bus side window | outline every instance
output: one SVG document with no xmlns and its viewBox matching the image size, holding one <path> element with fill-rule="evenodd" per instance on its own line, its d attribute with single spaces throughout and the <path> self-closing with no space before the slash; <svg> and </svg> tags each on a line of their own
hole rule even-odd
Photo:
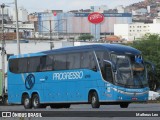
<svg viewBox="0 0 160 120">
<path fill-rule="evenodd" d="M 41 56 L 40 59 L 40 63 L 38 68 L 39 70 L 37 71 L 45 71 L 46 61 L 46 56 Z"/>
<path fill-rule="evenodd" d="M 104 52 L 102 51 L 96 51 L 96 54 L 99 66 L 100 66 L 101 72 L 105 71 L 104 70 L 103 65 L 104 56 Z"/>
<path fill-rule="evenodd" d="M 53 68 L 54 64 L 54 62 L 53 55 L 49 55 L 47 56 L 42 56 L 40 59 L 39 68 L 38 66 L 37 71 L 49 71 L 53 70 L 54 66 Z"/>
<path fill-rule="evenodd" d="M 66 55 L 64 54 L 60 54 L 62 55 L 54 55 L 54 70 L 66 70 L 67 66 L 67 65 L 66 62 L 67 64 L 66 59 Z"/>
<path fill-rule="evenodd" d="M 32 58 L 28 58 L 28 72 L 37 72 L 37 70 L 40 64 L 40 57 L 30 57 Z"/>
<path fill-rule="evenodd" d="M 68 54 L 67 57 L 67 69 L 79 69 L 80 67 L 80 53 L 71 53 L 73 54 Z"/>
<path fill-rule="evenodd" d="M 89 59 L 87 55 L 88 55 L 87 52 L 83 52 L 81 55 L 81 67 L 82 69 L 87 68 L 85 69 L 89 68 Z"/>
<path fill-rule="evenodd" d="M 96 51 L 96 54 L 97 58 L 101 71 L 104 81 L 105 80 L 109 82 L 112 82 L 113 78 L 112 73 L 112 69 L 110 64 L 109 63 L 105 63 L 104 60 L 110 60 L 109 57 L 108 52 L 107 54 L 107 50 L 106 52 L 104 51 Z"/>
<path fill-rule="evenodd" d="M 47 71 L 54 70 L 54 59 L 53 55 L 49 55 L 48 57 L 47 55 L 46 62 L 46 66 L 45 66 Z"/>
<path fill-rule="evenodd" d="M 93 52 L 83 52 L 81 55 L 81 68 L 85 68 L 96 71 L 97 70 L 96 65 L 96 64 Z"/>
<path fill-rule="evenodd" d="M 18 67 L 18 73 L 26 73 L 27 71 L 28 63 L 27 58 L 19 58 Z"/>
<path fill-rule="evenodd" d="M 14 73 L 18 73 L 18 60 L 20 59 L 10 59 L 9 62 L 9 70 Z"/>
<path fill-rule="evenodd" d="M 92 70 L 97 71 L 97 68 L 95 56 L 92 51 L 91 53 L 90 51 L 89 55 L 89 59 L 90 63 L 89 68 Z"/>
</svg>

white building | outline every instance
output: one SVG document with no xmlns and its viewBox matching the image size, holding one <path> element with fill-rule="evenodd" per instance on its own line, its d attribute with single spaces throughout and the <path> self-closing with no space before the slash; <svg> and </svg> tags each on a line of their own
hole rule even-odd
<svg viewBox="0 0 160 120">
<path fill-rule="evenodd" d="M 106 10 L 108 10 L 108 7 L 106 5 L 103 5 L 99 6 L 91 6 L 91 10 L 94 12 L 98 12 L 102 13 Z"/>
<path fill-rule="evenodd" d="M 150 13 L 151 9 L 150 10 L 150 6 L 147 6 L 147 12 Z"/>
<path fill-rule="evenodd" d="M 124 9 L 123 5 L 120 5 L 116 7 L 119 14 L 120 13 L 124 13 Z"/>
<path fill-rule="evenodd" d="M 23 22 L 27 22 L 28 20 L 28 14 L 27 10 L 22 7 L 21 7 L 19 8 L 18 9 L 18 21 Z M 13 21 L 16 21 L 16 17 L 15 10 L 14 8 L 12 12 L 13 17 Z"/>
<path fill-rule="evenodd" d="M 150 10 L 147 6 L 147 10 L 146 8 L 141 8 L 136 10 L 132 10 L 132 15 L 145 15 L 146 13 L 150 13 Z"/>
<path fill-rule="evenodd" d="M 7 14 L 8 16 L 9 12 L 8 8 L 6 8 L 5 6 L 3 13 L 3 14 Z M 2 9 L 0 7 L 0 14 L 2 14 Z"/>
<path fill-rule="evenodd" d="M 26 38 L 34 38 L 35 34 L 35 27 L 33 23 L 27 24 L 22 24 L 24 23 L 20 24 L 19 25 L 19 32 L 23 32 L 23 37 Z M 16 31 L 16 24 L 15 23 L 13 24 L 4 24 L 5 30 L 5 32 L 14 32 L 15 29 Z"/>
<path fill-rule="evenodd" d="M 139 23 L 133 23 L 131 24 L 115 24 L 114 27 L 114 35 L 119 36 L 122 38 L 127 40 L 128 41 L 133 41 L 143 37 L 145 34 L 149 33 L 154 34 L 152 33 L 160 34 L 160 29 L 159 31 L 160 25 L 160 23 L 149 24 Z"/>
<path fill-rule="evenodd" d="M 157 19 L 153 19 L 153 23 L 156 24 L 156 23 L 160 23 L 160 17 L 155 18 Z"/>
</svg>

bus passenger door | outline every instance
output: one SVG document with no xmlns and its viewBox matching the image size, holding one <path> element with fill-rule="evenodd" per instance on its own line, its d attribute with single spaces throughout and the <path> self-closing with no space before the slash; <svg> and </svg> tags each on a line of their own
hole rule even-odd
<svg viewBox="0 0 160 120">
<path fill-rule="evenodd" d="M 113 87 L 113 83 L 112 85 L 113 81 L 113 78 L 112 65 L 110 61 L 104 60 L 104 64 L 103 62 L 104 67 L 102 71 L 102 73 L 103 79 L 107 82 L 104 83 L 105 85 L 103 89 L 103 93 L 105 94 L 106 100 L 112 100 L 114 96 Z"/>
</svg>

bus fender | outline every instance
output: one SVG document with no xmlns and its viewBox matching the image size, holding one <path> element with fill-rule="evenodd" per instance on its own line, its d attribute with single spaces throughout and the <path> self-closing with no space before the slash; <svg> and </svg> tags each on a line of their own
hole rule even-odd
<svg viewBox="0 0 160 120">
<path fill-rule="evenodd" d="M 39 96 L 40 103 L 41 101 L 41 96 L 42 96 L 39 91 L 33 91 L 31 94 L 31 99 L 35 93 L 36 94 Z"/>
<path fill-rule="evenodd" d="M 27 91 L 23 91 L 21 97 L 24 95 L 27 95 L 25 94 L 29 95 L 30 99 L 31 98 L 31 94 Z"/>
<path fill-rule="evenodd" d="M 99 98 L 99 90 L 95 89 L 96 88 L 91 88 L 88 93 L 88 101 L 90 101 L 90 97 L 91 93 L 96 92 Z"/>
</svg>

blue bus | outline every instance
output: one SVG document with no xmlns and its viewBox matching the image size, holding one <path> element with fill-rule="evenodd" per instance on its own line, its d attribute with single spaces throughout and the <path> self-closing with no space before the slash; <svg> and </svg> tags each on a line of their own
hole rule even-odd
<svg viewBox="0 0 160 120">
<path fill-rule="evenodd" d="M 120 105 L 121 108 L 127 108 L 130 103 L 135 102 L 144 102 L 148 100 L 148 94 L 149 90 L 147 76 L 146 68 L 140 51 L 134 48 L 128 46 L 115 44 L 99 44 L 95 45 L 91 45 L 71 47 L 64 48 L 46 51 L 35 53 L 12 56 L 9 58 L 8 71 L 8 102 L 11 104 L 23 104 L 25 109 L 36 108 L 44 108 L 49 105 L 52 108 L 69 108 L 71 104 L 91 104 L 92 108 L 98 108 L 102 105 L 106 105 L 113 104 Z"/>
</svg>

